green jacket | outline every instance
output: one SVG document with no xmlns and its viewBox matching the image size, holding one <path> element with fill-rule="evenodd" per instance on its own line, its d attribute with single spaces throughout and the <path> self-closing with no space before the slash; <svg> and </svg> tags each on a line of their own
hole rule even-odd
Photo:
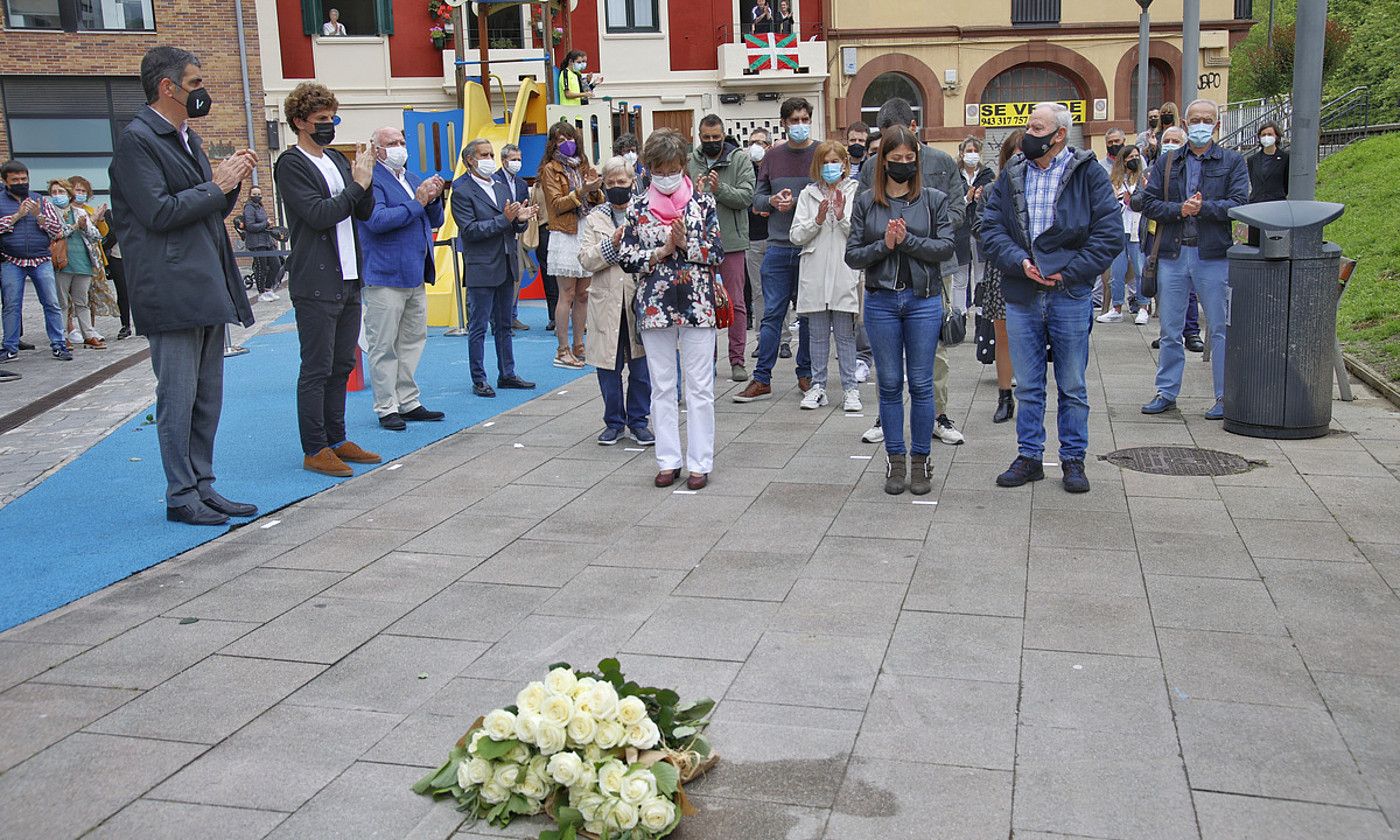
<svg viewBox="0 0 1400 840">
<path fill-rule="evenodd" d="M 749 245 L 748 230 L 749 220 L 748 215 L 755 188 L 755 168 L 750 158 L 735 145 L 727 143 L 713 168 L 696 144 L 688 164 L 689 174 L 697 189 L 701 190 L 701 181 L 712 169 L 720 174 L 715 194 L 724 250 L 728 254 L 745 252 Z"/>
</svg>

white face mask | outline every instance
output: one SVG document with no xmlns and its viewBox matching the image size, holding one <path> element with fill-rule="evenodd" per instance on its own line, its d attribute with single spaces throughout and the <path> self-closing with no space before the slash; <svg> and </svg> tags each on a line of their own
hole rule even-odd
<svg viewBox="0 0 1400 840">
<path fill-rule="evenodd" d="M 499 168 L 498 164 L 492 157 L 485 159 L 478 159 L 476 162 L 476 170 L 478 175 L 483 178 L 490 178 Z"/>
<path fill-rule="evenodd" d="M 401 170 L 405 168 L 408 157 L 407 147 L 399 146 L 389 147 L 385 148 L 386 157 L 386 161 L 392 168 Z"/>
<path fill-rule="evenodd" d="M 629 166 L 635 167 L 638 160 L 638 153 L 630 151 L 622 155 Z"/>
<path fill-rule="evenodd" d="M 748 153 L 752 161 L 756 163 L 762 161 L 766 153 L 766 149 L 762 146 L 756 143 L 749 146 Z"/>
<path fill-rule="evenodd" d="M 522 160 L 508 160 L 506 164 L 506 169 L 513 175 L 518 174 L 522 168 L 523 162 Z"/>
<path fill-rule="evenodd" d="M 964 153 L 964 162 L 967 167 L 977 167 L 980 163 L 980 153 L 973 151 Z"/>
<path fill-rule="evenodd" d="M 669 195 L 674 194 L 683 184 L 684 173 L 678 173 L 668 176 L 653 176 L 651 184 L 662 194 Z"/>
<path fill-rule="evenodd" d="M 1277 138 L 1273 135 L 1264 135 L 1260 137 L 1260 142 L 1263 147 L 1267 149 L 1271 149 L 1277 144 Z"/>
</svg>

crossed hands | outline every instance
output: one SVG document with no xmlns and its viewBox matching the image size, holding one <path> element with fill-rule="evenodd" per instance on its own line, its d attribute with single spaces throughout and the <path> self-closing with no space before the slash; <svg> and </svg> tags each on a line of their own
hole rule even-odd
<svg viewBox="0 0 1400 840">
<path fill-rule="evenodd" d="M 784 189 L 770 198 L 770 203 L 774 210 L 785 213 L 792 209 L 795 203 L 792 194 L 791 189 Z"/>
<path fill-rule="evenodd" d="M 1201 193 L 1198 191 L 1182 204 L 1181 213 L 1182 217 L 1195 216 L 1199 214 L 1201 210 L 1203 202 L 1203 198 Z"/>
<path fill-rule="evenodd" d="M 1063 278 L 1062 273 L 1056 273 L 1048 276 L 1043 276 L 1039 270 L 1029 258 L 1022 261 L 1022 267 L 1024 275 L 1038 284 L 1050 288 L 1056 286 Z"/>
</svg>

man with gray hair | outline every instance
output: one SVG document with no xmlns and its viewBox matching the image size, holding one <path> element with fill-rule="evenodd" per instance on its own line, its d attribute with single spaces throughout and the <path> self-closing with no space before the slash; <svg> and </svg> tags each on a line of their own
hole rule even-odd
<svg viewBox="0 0 1400 840">
<path fill-rule="evenodd" d="M 433 231 L 444 223 L 443 179 L 437 175 L 425 180 L 407 169 L 408 151 L 402 130 L 387 125 L 372 134 L 373 153 L 376 160 L 371 188 L 374 208 L 369 218 L 359 223 L 364 265 L 361 273 L 368 371 L 374 399 L 374 410 L 383 429 L 404 431 L 407 421 L 439 421 L 445 414 L 429 409 L 422 404 L 415 374 L 427 337 L 427 302 L 424 284 L 436 278 L 432 252 Z"/>
<path fill-rule="evenodd" d="M 987 257 L 1002 271 L 1008 336 L 1016 380 L 1018 457 L 996 481 L 999 486 L 1015 487 L 1043 479 L 1047 346 L 1051 349 L 1058 392 L 1058 433 L 1064 490 L 1078 494 L 1090 490 L 1084 462 L 1088 444 L 1088 405 L 1086 380 L 1094 282 L 1125 247 L 1120 205 L 1108 177 L 1091 151 L 1074 149 L 1067 144 L 1073 118 L 1066 107 L 1057 103 L 1041 103 L 1032 111 L 1020 148 L 996 181 L 983 217 L 982 244 Z"/>
<path fill-rule="evenodd" d="M 507 185 L 513 200 L 528 202 L 530 189 L 524 178 L 520 173 L 523 167 L 523 155 L 517 144 L 505 143 L 501 150 L 501 167 L 495 176 Z M 517 330 L 529 330 L 530 326 L 519 319 L 519 300 L 522 282 L 520 273 L 516 274 L 514 289 L 514 301 L 512 307 L 512 329 Z M 518 241 L 518 262 L 522 268 L 530 264 L 523 241 Z"/>
</svg>

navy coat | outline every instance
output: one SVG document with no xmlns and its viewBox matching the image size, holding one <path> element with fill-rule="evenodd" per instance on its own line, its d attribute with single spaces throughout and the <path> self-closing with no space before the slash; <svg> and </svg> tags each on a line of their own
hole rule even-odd
<svg viewBox="0 0 1400 840">
<path fill-rule="evenodd" d="M 1233 242 L 1232 223 L 1228 211 L 1249 201 L 1249 177 L 1246 163 L 1238 152 L 1213 144 L 1201 157 L 1202 173 L 1199 187 L 1203 204 L 1197 217 L 1197 237 L 1200 258 L 1222 259 Z M 1156 235 L 1163 237 L 1159 253 L 1160 259 L 1173 259 L 1179 256 L 1184 222 L 1180 208 L 1189 195 L 1187 191 L 1186 156 L 1193 153 L 1184 148 L 1173 154 L 1171 181 L 1164 190 L 1165 171 L 1168 155 L 1163 153 L 1153 165 L 1145 189 L 1141 191 L 1142 213 L 1157 223 Z"/>
<path fill-rule="evenodd" d="M 512 198 L 504 181 L 492 179 L 496 200 L 492 201 L 471 174 L 467 173 L 456 179 L 452 186 L 451 212 L 460 232 L 460 242 L 465 264 L 465 283 L 472 288 L 513 284 L 520 275 L 518 236 L 528 224 L 521 221 L 512 222 L 505 217 L 503 208 Z"/>
<path fill-rule="evenodd" d="M 373 209 L 368 219 L 357 224 L 364 260 L 360 275 L 365 285 L 407 288 L 419 286 L 434 276 L 432 251 L 433 231 L 444 223 L 444 205 L 441 197 L 424 206 L 412 195 L 406 193 L 390 169 L 381 163 L 375 166 L 372 183 Z M 405 171 L 404 178 L 415 192 L 423 180 L 412 172 Z"/>
</svg>

